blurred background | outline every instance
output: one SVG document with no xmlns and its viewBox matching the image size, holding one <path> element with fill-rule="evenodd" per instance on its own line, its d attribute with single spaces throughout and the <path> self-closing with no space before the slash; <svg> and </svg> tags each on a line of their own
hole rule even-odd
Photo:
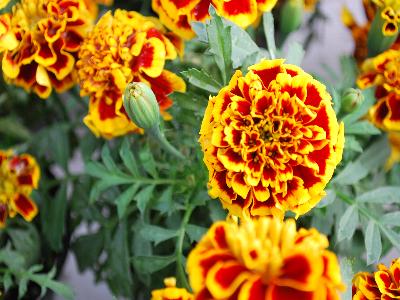
<svg viewBox="0 0 400 300">
<path fill-rule="evenodd" d="M 361 0 L 321 0 L 321 8 L 323 13 L 328 19 L 324 22 L 320 22 L 316 24 L 317 32 L 317 38 L 313 42 L 307 52 L 302 65 L 305 71 L 317 74 L 325 78 L 330 78 L 326 70 L 329 69 L 339 73 L 339 57 L 346 54 L 351 54 L 354 46 L 350 32 L 344 26 L 341 21 L 341 10 L 345 4 L 354 14 L 358 23 L 363 23 L 365 20 L 363 13 Z M 111 294 L 105 284 L 96 285 L 94 276 L 90 271 L 79 275 L 74 256 L 70 254 L 60 279 L 71 286 L 75 292 L 77 300 L 86 300 L 90 299 L 103 300 L 115 299 Z M 291 36 L 286 44 L 295 41 L 302 43 L 307 32 L 304 30 L 300 30 Z M 387 264 L 395 257 L 396 253 L 390 253 L 383 262 Z M 72 166 L 79 170 L 81 166 Z M 61 298 L 56 297 L 55 300 L 61 300 Z"/>
</svg>

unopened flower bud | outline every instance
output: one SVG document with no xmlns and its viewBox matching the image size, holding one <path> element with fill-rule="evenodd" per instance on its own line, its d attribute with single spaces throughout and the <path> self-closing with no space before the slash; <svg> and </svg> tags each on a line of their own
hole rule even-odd
<svg viewBox="0 0 400 300">
<path fill-rule="evenodd" d="M 147 129 L 158 127 L 160 123 L 160 115 L 159 106 L 156 97 L 153 92 L 151 88 L 145 84 L 141 82 L 133 82 L 128 84 L 125 90 L 123 97 L 123 102 L 125 110 L 131 120 L 138 126 L 146 130 Z"/>
<path fill-rule="evenodd" d="M 349 113 L 353 111 L 364 101 L 364 97 L 362 93 L 359 89 L 350 88 L 346 90 L 345 91 L 342 97 L 342 107 L 343 111 Z"/>
<path fill-rule="evenodd" d="M 281 10 L 280 19 L 280 30 L 285 37 L 289 35 L 292 32 L 298 29 L 302 23 L 303 15 L 304 4 L 303 0 L 287 0 Z"/>
<path fill-rule="evenodd" d="M 388 30 L 390 23 L 384 17 L 386 16 L 384 11 L 379 10 L 376 14 L 370 28 L 368 35 L 367 45 L 368 49 L 368 56 L 371 57 L 375 56 L 383 52 L 388 49 L 393 45 L 396 40 L 398 36 L 398 30 Z M 395 24 L 392 26 L 397 26 Z"/>
</svg>

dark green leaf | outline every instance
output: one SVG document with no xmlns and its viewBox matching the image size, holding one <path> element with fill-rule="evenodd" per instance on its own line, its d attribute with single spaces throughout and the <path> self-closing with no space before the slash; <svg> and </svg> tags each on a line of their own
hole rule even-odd
<svg viewBox="0 0 400 300">
<path fill-rule="evenodd" d="M 149 185 L 141 190 L 137 195 L 136 193 L 135 199 L 137 202 L 137 206 L 141 214 L 143 214 L 146 207 L 150 200 L 155 187 L 154 185 Z"/>
<path fill-rule="evenodd" d="M 192 68 L 191 69 L 181 72 L 187 79 L 191 84 L 199 88 L 207 91 L 210 93 L 218 93 L 221 88 L 220 84 L 211 77 L 207 72 L 198 70 L 199 69 Z"/>
<path fill-rule="evenodd" d="M 347 208 L 345 212 L 341 218 L 339 222 L 338 235 L 338 241 L 341 241 L 345 239 L 351 239 L 357 227 L 359 219 L 358 210 L 356 206 L 352 205 Z"/>
<path fill-rule="evenodd" d="M 171 264 L 176 261 L 176 257 L 177 256 L 174 255 L 170 256 L 137 256 L 133 258 L 133 264 L 136 271 L 140 274 L 151 274 L 158 271 L 163 269 Z"/>
<path fill-rule="evenodd" d="M 0 133 L 4 134 L 8 136 L 22 140 L 26 140 L 30 138 L 30 133 L 28 129 L 19 121 L 11 117 L 2 117 L 4 118 L 0 118 Z"/>
<path fill-rule="evenodd" d="M 64 170 L 68 170 L 68 163 L 71 156 L 70 153 L 70 148 L 68 132 L 68 127 L 61 125 L 54 125 L 50 130 L 47 142 L 51 147 L 51 154 L 56 163 L 60 165 Z"/>
<path fill-rule="evenodd" d="M 134 198 L 135 195 L 140 187 L 140 183 L 136 183 L 127 189 L 117 197 L 115 201 L 117 205 L 117 208 L 118 216 L 121 220 L 125 215 L 126 211 L 130 203 Z"/>
<path fill-rule="evenodd" d="M 79 236 L 75 241 L 72 246 L 72 250 L 74 251 L 78 266 L 81 273 L 86 269 L 94 266 L 97 260 L 103 249 L 104 245 L 104 236 L 101 230 L 97 232 L 91 234 L 83 235 Z"/>
<path fill-rule="evenodd" d="M 102 147 L 101 157 L 104 164 L 108 171 L 115 172 L 115 170 L 118 170 L 117 166 L 115 164 L 114 160 L 112 159 L 109 147 L 107 144 L 104 144 L 103 149 Z"/>
<path fill-rule="evenodd" d="M 175 230 L 167 229 L 157 226 L 152 225 L 144 224 L 140 229 L 139 233 L 143 238 L 144 239 L 155 243 L 155 245 L 159 244 L 161 242 L 168 240 L 177 236 L 179 231 Z"/>
<path fill-rule="evenodd" d="M 192 243 L 193 242 L 198 242 L 203 236 L 207 231 L 207 228 L 191 224 L 187 224 L 185 230 L 186 228 L 186 233 L 187 233 Z"/>
<path fill-rule="evenodd" d="M 125 138 L 120 149 L 120 156 L 126 167 L 130 172 L 133 176 L 138 177 L 140 176 L 140 174 L 138 166 L 135 158 L 132 152 L 128 138 Z"/>
</svg>

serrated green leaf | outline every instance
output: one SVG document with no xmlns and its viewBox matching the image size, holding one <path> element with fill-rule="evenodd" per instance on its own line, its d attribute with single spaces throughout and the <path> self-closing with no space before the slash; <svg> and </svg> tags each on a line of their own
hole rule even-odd
<svg viewBox="0 0 400 300">
<path fill-rule="evenodd" d="M 92 161 L 86 163 L 85 168 L 87 174 L 97 178 L 102 178 L 104 177 L 109 173 L 106 167 L 102 164 L 98 162 Z"/>
<path fill-rule="evenodd" d="M 87 269 L 94 266 L 97 260 L 103 249 L 104 245 L 104 235 L 102 231 L 98 231 L 98 232 L 90 234 L 82 235 L 77 238 L 72 245 L 72 249 L 75 255 L 78 266 L 80 273 Z"/>
<path fill-rule="evenodd" d="M 351 239 L 357 227 L 359 220 L 358 210 L 356 206 L 352 205 L 347 208 L 345 212 L 341 218 L 339 222 L 338 233 L 338 241 L 341 241 L 345 239 Z"/>
<path fill-rule="evenodd" d="M 187 224 L 185 229 L 192 243 L 193 242 L 198 242 L 204 235 L 207 231 L 207 228 L 191 224 Z"/>
<path fill-rule="evenodd" d="M 400 235 L 391 229 L 386 226 L 379 224 L 380 226 L 380 228 L 383 234 L 387 237 L 394 247 L 396 247 L 399 252 L 400 250 Z"/>
<path fill-rule="evenodd" d="M 227 214 L 226 210 L 223 209 L 220 201 L 217 201 L 213 200 L 208 202 L 208 206 L 211 220 L 214 222 L 222 220 L 225 220 L 227 216 Z"/>
<path fill-rule="evenodd" d="M 361 203 L 379 203 L 383 204 L 396 203 L 400 203 L 400 187 L 390 186 L 386 186 L 384 187 L 380 187 L 376 189 L 366 192 L 360 195 L 355 200 Z"/>
<path fill-rule="evenodd" d="M 125 215 L 126 211 L 131 201 L 133 201 L 134 197 L 141 185 L 137 183 L 127 189 L 116 198 L 115 201 L 117 205 L 117 210 L 118 216 L 121 220 Z"/>
<path fill-rule="evenodd" d="M 113 172 L 118 169 L 113 159 L 112 159 L 109 147 L 107 144 L 103 144 L 105 145 L 102 148 L 101 157 L 104 164 L 107 170 Z"/>
<path fill-rule="evenodd" d="M 172 214 L 174 211 L 174 204 L 175 204 L 172 197 L 173 195 L 173 186 L 168 186 L 162 193 L 160 197 L 157 200 L 157 202 L 153 208 L 159 211 L 163 214 Z"/>
<path fill-rule="evenodd" d="M 317 204 L 316 208 L 322 208 L 331 205 L 336 199 L 336 194 L 334 190 L 330 189 L 328 189 L 327 191 L 326 189 L 326 194 L 324 198 Z"/>
<path fill-rule="evenodd" d="M 275 40 L 274 20 L 273 16 L 271 12 L 267 12 L 263 14 L 263 26 L 266 39 L 268 47 L 268 50 L 272 59 L 275 59 L 276 57 L 277 52 Z"/>
<path fill-rule="evenodd" d="M 137 256 L 132 259 L 135 270 L 140 274 L 151 274 L 163 269 L 175 262 L 176 258 L 175 254 L 170 256 Z"/>
<path fill-rule="evenodd" d="M 63 247 L 63 238 L 65 231 L 66 214 L 67 202 L 67 182 L 64 181 L 61 185 L 57 192 L 56 196 L 50 201 L 43 201 L 41 209 L 41 221 L 43 228 L 43 233 L 51 249 L 55 251 L 60 251 Z"/>
<path fill-rule="evenodd" d="M 396 212 L 394 212 L 388 213 L 382 216 L 381 220 L 383 224 L 390 226 L 400 226 L 400 212 L 398 211 Z"/>
<path fill-rule="evenodd" d="M 45 293 L 45 289 L 49 289 L 61 296 L 65 299 L 67 300 L 71 300 L 75 298 L 74 295 L 73 290 L 68 286 L 62 283 L 58 282 L 54 280 L 47 274 L 29 274 L 28 276 L 29 280 L 36 282 L 41 288 L 42 289 L 42 293 L 43 295 Z"/>
<path fill-rule="evenodd" d="M 137 206 L 141 214 L 143 214 L 145 209 L 146 209 L 147 205 L 149 202 L 153 193 L 155 186 L 153 185 L 149 185 L 141 190 L 137 195 L 136 193 L 135 199 L 137 202 Z"/>
<path fill-rule="evenodd" d="M 305 50 L 303 49 L 302 45 L 296 42 L 290 43 L 287 55 L 286 63 L 292 64 L 300 66 L 303 60 L 305 54 Z"/>
<path fill-rule="evenodd" d="M 125 138 L 120 149 L 119 153 L 122 160 L 125 166 L 130 172 L 133 176 L 138 177 L 140 176 L 140 174 L 138 166 L 135 158 L 131 150 L 129 140 L 128 138 Z"/>
<path fill-rule="evenodd" d="M 352 150 L 360 153 L 363 152 L 362 146 L 361 145 L 356 139 L 354 136 L 346 136 L 345 139 L 345 149 Z"/>
<path fill-rule="evenodd" d="M 144 224 L 140 229 L 139 233 L 145 240 L 153 242 L 157 245 L 162 242 L 168 240 L 177 236 L 179 231 L 175 230 L 167 229 L 157 226 L 152 225 Z"/>
<path fill-rule="evenodd" d="M 381 134 L 380 130 L 378 129 L 372 124 L 368 121 L 362 121 L 354 123 L 353 123 L 349 125 L 345 128 L 345 131 L 347 135 L 377 135 Z"/>
<path fill-rule="evenodd" d="M 30 137 L 30 133 L 28 129 L 19 121 L 18 120 L 11 117 L 2 117 L 4 118 L 0 118 L 0 133 L 4 134 L 11 137 L 16 138 L 20 140 L 28 140 Z"/>
<path fill-rule="evenodd" d="M 23 255 L 27 266 L 28 266 L 35 262 L 39 255 L 39 248 L 40 244 L 39 241 L 39 237 L 36 228 L 30 224 L 26 228 L 22 229 L 12 228 L 7 228 L 7 234 L 11 237 L 12 243 L 14 247 L 19 253 Z"/>
<path fill-rule="evenodd" d="M 158 175 L 157 169 L 154 157 L 149 146 L 147 145 L 144 147 L 143 147 L 139 153 L 140 160 L 142 165 L 146 172 L 154 178 L 156 178 Z"/>
<path fill-rule="evenodd" d="M 378 262 L 381 256 L 382 250 L 382 246 L 381 237 L 380 233 L 379 228 L 375 222 L 371 220 L 368 224 L 365 233 L 365 243 L 367 259 L 367 264 L 369 265 Z"/>
<path fill-rule="evenodd" d="M 9 290 L 9 288 L 13 285 L 13 281 L 11 273 L 7 271 L 3 276 L 2 281 L 3 279 L 3 283 L 4 289 L 5 291 Z"/>
<path fill-rule="evenodd" d="M 221 88 L 220 84 L 211 77 L 207 72 L 193 68 L 189 69 L 189 70 L 181 72 L 186 79 L 193 85 L 199 88 L 207 91 L 210 93 L 218 93 Z"/>
<path fill-rule="evenodd" d="M 210 5 L 209 13 L 211 17 L 210 23 L 206 27 L 208 38 L 210 50 L 217 65 L 221 73 L 224 84 L 227 84 L 232 73 L 232 64 L 231 62 L 232 50 L 231 27 L 224 25 L 221 17 L 217 13 L 214 7 Z"/>
<path fill-rule="evenodd" d="M 24 268 L 25 264 L 25 260 L 23 256 L 19 253 L 10 249 L 10 245 L 7 245 L 6 247 L 0 250 L 0 262 L 3 263 L 8 266 L 9 269 L 14 273 L 21 273 Z"/>
</svg>

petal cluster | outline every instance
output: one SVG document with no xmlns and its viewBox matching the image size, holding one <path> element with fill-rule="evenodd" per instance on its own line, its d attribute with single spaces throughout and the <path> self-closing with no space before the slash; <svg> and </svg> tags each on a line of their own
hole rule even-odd
<svg viewBox="0 0 400 300">
<path fill-rule="evenodd" d="M 30 197 L 32 190 L 37 188 L 40 175 L 40 170 L 34 158 L 27 154 L 15 155 L 10 151 L 6 151 L 0 150 L 0 227 L 4 227 L 8 216 L 13 218 L 18 212 L 26 221 L 31 221 L 36 215 L 38 211 L 37 206 Z"/>
<path fill-rule="evenodd" d="M 376 94 L 377 102 L 370 110 L 370 116 L 372 121 L 376 126 L 385 130 L 400 130 L 400 50 L 395 50 L 391 49 L 375 57 L 365 61 L 362 66 L 362 73 L 357 82 L 360 88 L 364 89 L 374 86 L 376 87 Z"/>
<path fill-rule="evenodd" d="M 371 274 L 372 273 L 363 272 L 356 274 L 353 280 L 353 288 L 352 286 L 353 294 L 353 300 L 371 300 L 380 299 L 385 300 L 396 299 L 400 299 L 400 258 L 394 260 L 389 268 L 382 264 L 379 264 L 375 273 Z"/>
<path fill-rule="evenodd" d="M 304 229 L 296 230 L 295 221 L 291 219 L 286 221 L 275 218 L 262 217 L 256 220 L 248 220 L 239 225 L 235 223 L 223 222 L 215 223 L 203 238 L 189 255 L 187 265 L 190 283 L 197 300 L 220 300 L 224 299 L 237 300 L 278 300 L 307 299 L 330 300 L 339 299 L 339 290 L 343 289 L 338 261 L 335 254 L 327 250 L 329 240 L 314 229 L 308 230 Z"/>
<path fill-rule="evenodd" d="M 114 14 L 110 12 L 104 14 L 82 45 L 77 66 L 82 95 L 90 95 L 89 113 L 84 120 L 85 124 L 98 136 L 111 138 L 133 132 L 141 132 L 140 128 L 130 121 L 123 107 L 122 96 L 127 84 L 131 82 L 144 82 L 151 87 L 156 96 L 162 113 L 171 106 L 172 102 L 168 95 L 175 91 L 185 92 L 185 83 L 181 78 L 164 68 L 166 61 L 174 59 L 183 51 L 182 40 L 175 35 L 167 32 L 157 19 L 143 16 L 136 12 L 130 12 L 117 9 Z M 164 116 L 169 117 L 165 112 Z"/>
<path fill-rule="evenodd" d="M 156 290 L 152 291 L 152 295 L 151 300 L 193 300 L 193 295 L 189 293 L 186 289 L 176 287 L 176 279 L 171 277 L 172 278 L 167 278 L 163 281 L 166 287 L 163 289 Z"/>
<path fill-rule="evenodd" d="M 12 13 L 0 15 L 0 53 L 3 53 L 2 68 L 5 79 L 11 83 L 22 87 L 28 91 L 33 91 L 42 98 L 47 98 L 51 93 L 53 88 L 58 92 L 62 92 L 71 87 L 76 82 L 75 63 L 80 45 L 92 25 L 93 17 L 84 0 L 23 0 L 13 7 Z"/>
<path fill-rule="evenodd" d="M 400 17 L 400 2 L 397 0 L 372 0 L 380 9 L 382 20 L 383 18 L 384 22 L 382 29 L 382 33 L 386 36 L 392 36 L 398 33 L 399 29 Z"/>
<path fill-rule="evenodd" d="M 216 9 L 219 15 L 228 19 L 240 26 L 245 28 L 257 21 L 263 12 L 271 10 L 276 4 L 278 0 L 232 0 L 228 1 L 224 0 L 186 0 L 182 1 L 168 0 L 152 0 L 152 5 L 153 9 L 159 16 L 162 23 L 172 31 L 185 39 L 192 39 L 195 35 L 191 27 L 191 22 L 197 21 L 202 22 L 209 18 L 209 6 L 213 5 Z"/>
<path fill-rule="evenodd" d="M 231 214 L 239 216 L 258 216 L 269 215 L 282 216 L 288 209 L 300 215 L 307 212 L 319 202 L 324 195 L 324 190 L 342 156 L 344 140 L 343 124 L 339 125 L 331 102 L 331 98 L 324 86 L 298 67 L 284 63 L 283 59 L 277 60 L 264 60 L 250 67 L 248 72 L 244 77 L 239 70 L 235 73 L 228 86 L 221 89 L 217 96 L 210 98 L 201 127 L 199 140 L 204 154 L 204 161 L 209 171 L 209 194 L 215 198 L 220 198 L 224 207 L 228 209 Z"/>
</svg>

